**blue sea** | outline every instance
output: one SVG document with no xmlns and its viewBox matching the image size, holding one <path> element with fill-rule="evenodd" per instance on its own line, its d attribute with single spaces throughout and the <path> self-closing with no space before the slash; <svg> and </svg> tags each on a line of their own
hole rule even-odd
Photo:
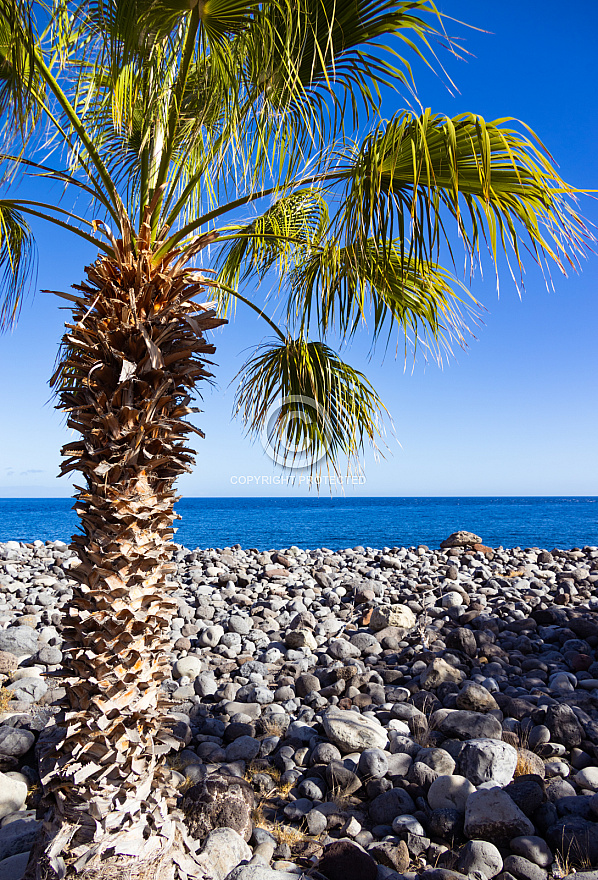
<svg viewBox="0 0 598 880">
<path fill-rule="evenodd" d="M 293 544 L 303 548 L 326 547 L 333 550 L 360 545 L 376 548 L 425 544 L 434 549 L 452 532 L 463 529 L 477 533 L 488 546 L 559 548 L 598 546 L 598 497 L 383 497 L 359 498 L 327 497 L 265 498 L 202 498 L 186 497 L 177 504 L 177 511 L 181 515 L 175 540 L 190 548 L 221 548 L 235 544 L 262 549 L 287 548 Z M 29 499 L 0 499 L 0 541 L 68 540 L 78 527 L 70 499 Z"/>
</svg>

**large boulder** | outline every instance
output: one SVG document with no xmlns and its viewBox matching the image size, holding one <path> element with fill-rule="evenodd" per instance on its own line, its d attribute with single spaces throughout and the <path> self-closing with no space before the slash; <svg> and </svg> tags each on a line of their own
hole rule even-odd
<svg viewBox="0 0 598 880">
<path fill-rule="evenodd" d="M 530 835 L 534 833 L 534 827 L 532 823 L 518 807 L 505 791 L 497 787 L 489 789 L 482 789 L 474 792 L 467 798 L 464 829 L 466 837 L 473 839 L 491 840 L 498 844 L 507 844 L 512 838 L 524 835 Z"/>
<path fill-rule="evenodd" d="M 356 843 L 347 839 L 341 839 L 326 846 L 317 866 L 318 872 L 331 880 L 376 880 L 377 874 L 377 863 L 363 848 Z"/>
<path fill-rule="evenodd" d="M 393 627 L 402 630 L 406 632 L 412 629 L 416 624 L 416 618 L 414 613 L 407 605 L 400 604 L 377 606 L 373 610 L 369 625 L 371 630 L 375 632 L 381 631 L 389 627 Z"/>
<path fill-rule="evenodd" d="M 439 730 L 445 737 L 466 740 L 481 738 L 490 738 L 500 740 L 502 736 L 502 726 L 496 717 L 488 714 L 463 710 L 455 710 L 449 712 L 439 725 Z"/>
<path fill-rule="evenodd" d="M 24 806 L 27 796 L 27 784 L 23 781 L 11 777 L 4 773 L 0 773 L 0 819 L 11 813 L 21 810 Z"/>
<path fill-rule="evenodd" d="M 460 530 L 448 536 L 440 545 L 441 549 L 444 549 L 456 547 L 471 547 L 476 544 L 482 544 L 482 538 L 471 532 Z"/>
<path fill-rule="evenodd" d="M 223 827 L 232 828 L 246 841 L 250 839 L 253 827 L 251 816 L 255 805 L 254 789 L 244 780 L 234 776 L 215 775 L 207 778 L 188 789 L 183 798 L 181 807 L 185 817 L 187 827 L 192 837 L 202 840 L 207 837 L 214 829 Z"/>
<path fill-rule="evenodd" d="M 511 783 L 517 764 L 517 750 L 512 746 L 500 740 L 484 738 L 467 741 L 459 755 L 459 765 L 461 774 L 476 786 L 491 782 L 498 786 L 503 787 Z"/>
<path fill-rule="evenodd" d="M 38 634 L 33 628 L 26 625 L 10 626 L 0 632 L 0 651 L 11 653 L 19 657 L 33 655 L 38 649 Z"/>
<path fill-rule="evenodd" d="M 231 827 L 222 827 L 212 830 L 206 840 L 201 855 L 201 861 L 206 860 L 211 868 L 215 880 L 223 880 L 242 861 L 248 861 L 252 856 L 252 850 L 242 837 Z"/>
</svg>

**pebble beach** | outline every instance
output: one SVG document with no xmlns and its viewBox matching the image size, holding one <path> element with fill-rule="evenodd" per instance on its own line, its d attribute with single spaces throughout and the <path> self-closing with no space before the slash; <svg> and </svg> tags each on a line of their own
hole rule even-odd
<svg viewBox="0 0 598 880">
<path fill-rule="evenodd" d="M 198 845 L 217 880 L 291 880 L 303 874 L 330 880 L 462 880 L 543 880 L 575 876 L 581 880 L 598 880 L 598 547 L 558 549 L 486 547 L 479 536 L 458 532 L 437 549 L 426 546 L 303 550 L 296 547 L 264 551 L 236 546 L 204 550 L 175 547 L 177 611 L 171 630 L 171 678 L 164 682 L 181 747 L 167 757 L 183 803 L 192 801 L 200 812 L 218 787 L 228 790 L 235 807 L 224 824 L 217 809 L 203 809 Z M 41 819 L 36 810 L 40 795 L 35 746 L 50 734 L 66 688 L 60 630 L 74 585 L 70 570 L 78 561 L 65 542 L 0 542 L 0 880 L 20 880 Z"/>
</svg>

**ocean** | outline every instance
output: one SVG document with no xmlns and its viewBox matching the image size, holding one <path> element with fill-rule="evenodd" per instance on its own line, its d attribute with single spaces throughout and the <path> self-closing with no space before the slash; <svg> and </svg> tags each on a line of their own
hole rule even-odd
<svg viewBox="0 0 598 880">
<path fill-rule="evenodd" d="M 489 546 L 559 548 L 598 546 L 598 497 L 387 497 L 356 498 L 330 497 L 261 498 L 205 498 L 185 497 L 176 506 L 181 518 L 175 540 L 189 548 L 221 548 L 238 544 L 245 548 L 280 549 L 294 545 L 304 548 L 324 547 L 334 550 L 361 545 L 374 548 L 425 545 L 435 549 L 452 532 L 462 529 L 474 532 Z M 28 499 L 0 499 L 0 541 L 68 540 L 78 527 L 70 499 Z"/>
</svg>

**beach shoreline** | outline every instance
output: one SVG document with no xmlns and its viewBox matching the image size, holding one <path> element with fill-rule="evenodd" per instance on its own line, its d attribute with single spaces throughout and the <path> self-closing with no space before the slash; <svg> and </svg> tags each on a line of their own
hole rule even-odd
<svg viewBox="0 0 598 880">
<path fill-rule="evenodd" d="M 172 589 L 179 606 L 170 628 L 170 676 L 163 683 L 182 736 L 181 748 L 167 757 L 176 784 L 196 792 L 244 778 L 261 809 L 247 812 L 246 862 L 265 844 L 264 880 L 286 880 L 305 871 L 307 861 L 323 874 L 328 862 L 361 854 L 379 880 L 409 880 L 421 873 L 431 880 L 460 880 L 479 870 L 486 878 L 509 874 L 520 880 L 562 877 L 563 858 L 573 867 L 598 866 L 598 547 L 562 550 L 488 548 L 482 545 L 432 549 L 425 547 L 372 549 L 257 551 L 233 546 L 215 551 L 175 546 Z M 0 716 L 0 773 L 10 768 L 24 786 L 22 809 L 34 809 L 39 798 L 34 746 L 63 705 L 68 687 L 62 650 L 63 617 L 73 596 L 75 556 L 64 543 L 0 543 L 0 684 L 13 696 Z M 22 746 L 20 754 L 4 754 L 2 732 L 7 726 Z M 570 849 L 581 834 L 586 844 L 577 866 Z M 250 880 L 250 871 L 231 863 L 237 880 Z"/>
</svg>

